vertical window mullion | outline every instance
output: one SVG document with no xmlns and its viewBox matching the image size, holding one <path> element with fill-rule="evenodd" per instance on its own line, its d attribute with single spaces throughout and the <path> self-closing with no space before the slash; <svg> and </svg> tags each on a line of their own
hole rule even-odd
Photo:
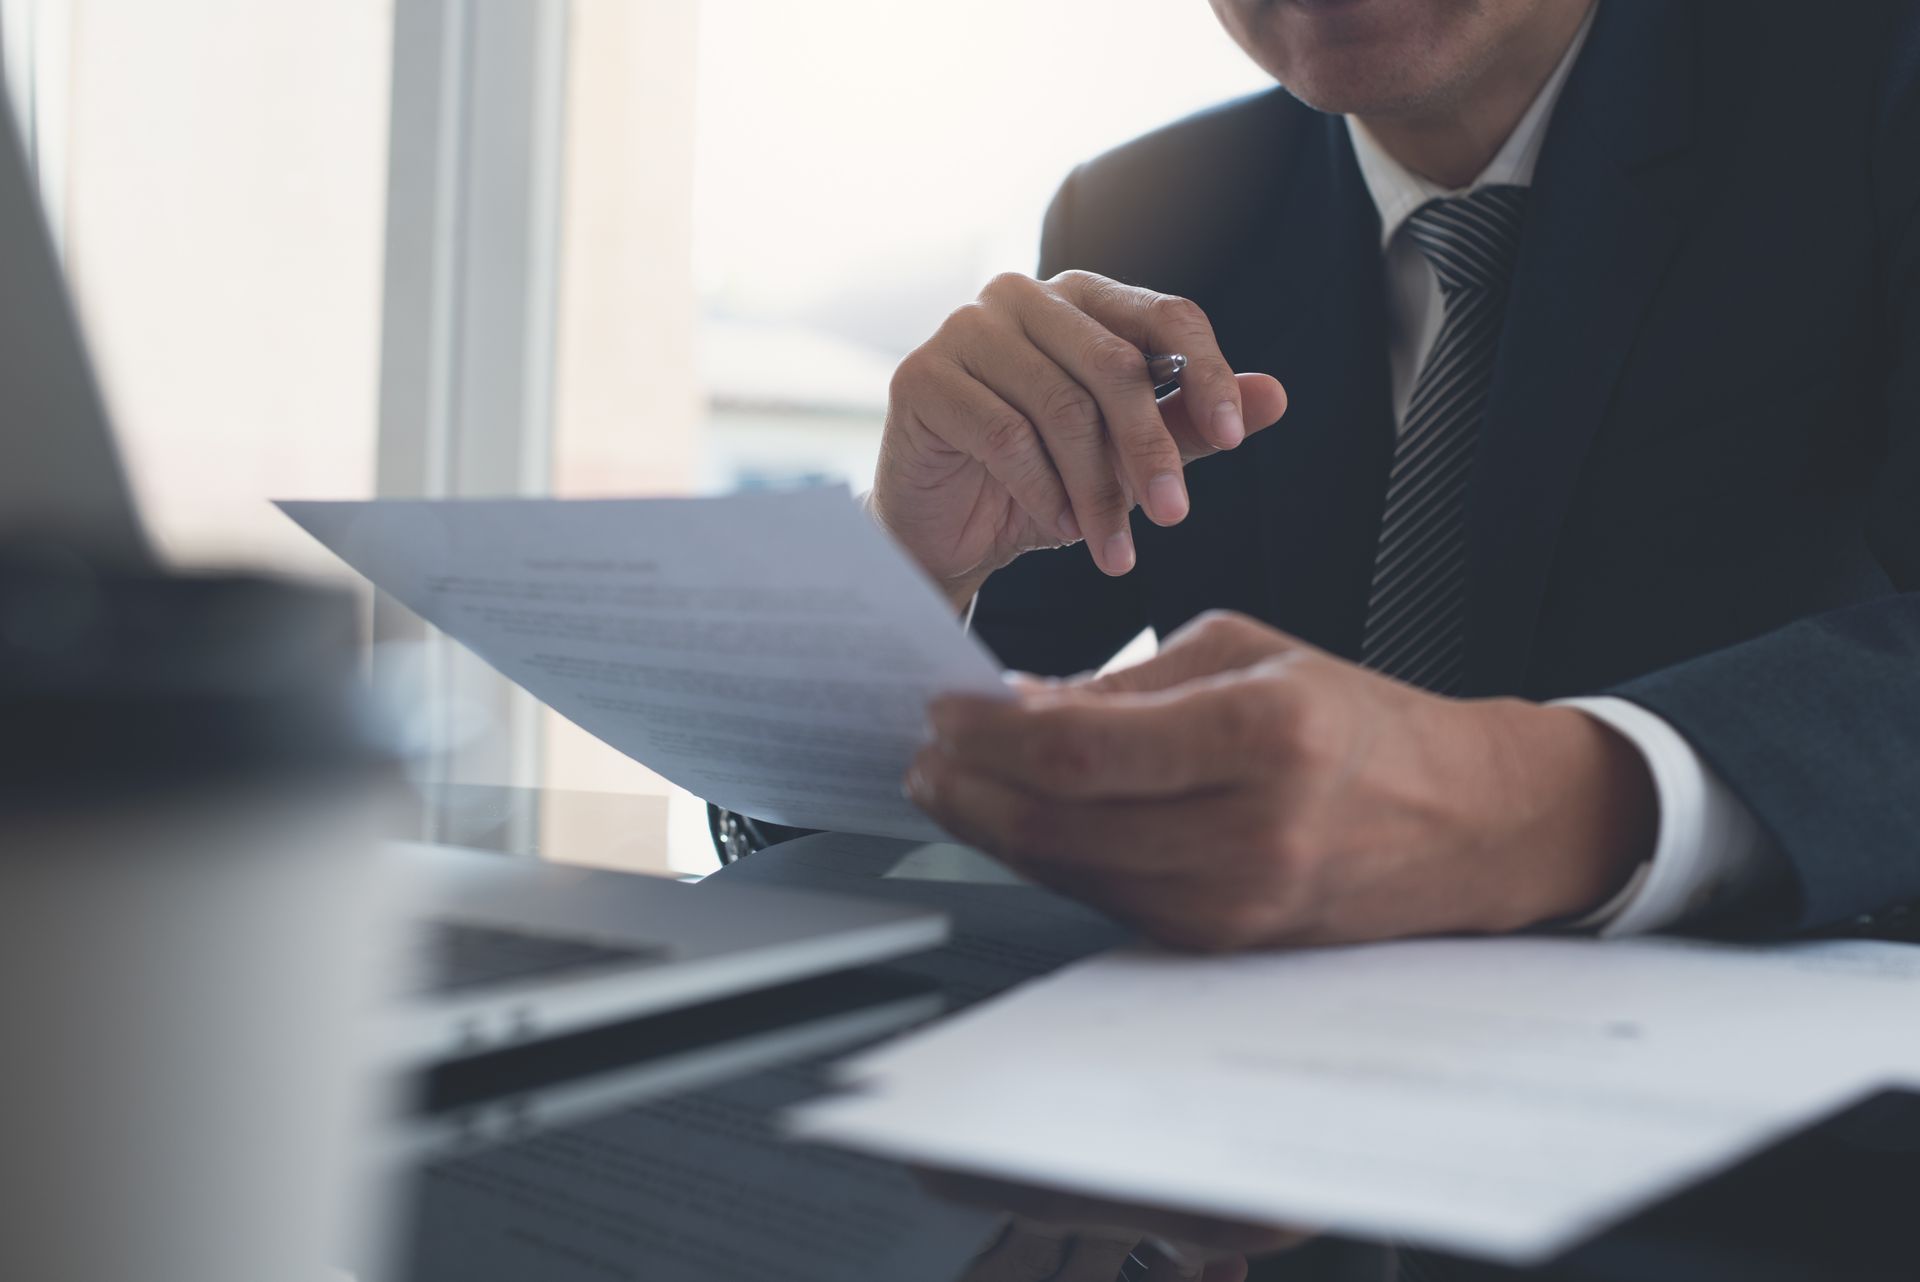
<svg viewBox="0 0 1920 1282">
<path fill-rule="evenodd" d="M 545 493 L 550 481 L 554 344 L 568 14 L 567 0 L 505 5 L 463 0 L 396 0 L 377 490 L 384 497 L 459 497 Z M 416 642 L 421 661 L 381 659 L 398 652 L 382 645 L 375 654 L 375 681 L 424 668 L 430 745 L 439 771 L 457 780 L 535 784 L 540 777 L 538 705 L 478 660 L 389 602 L 376 605 L 375 636 L 381 642 Z"/>
</svg>

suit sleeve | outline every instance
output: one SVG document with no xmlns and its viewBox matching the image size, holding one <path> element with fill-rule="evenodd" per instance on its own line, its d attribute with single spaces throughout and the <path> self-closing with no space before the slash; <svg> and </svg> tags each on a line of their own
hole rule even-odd
<svg viewBox="0 0 1920 1282">
<path fill-rule="evenodd" d="M 1810 929 L 1840 923 L 1920 898 L 1920 23 L 1908 22 L 1897 40 L 1877 113 L 1876 240 L 1884 248 L 1887 385 L 1884 447 L 1866 525 L 1867 540 L 1894 590 L 1887 597 L 1795 623 L 1781 630 L 1628 683 L 1614 692 L 1655 712 L 1683 734 L 1768 833 L 1785 864 L 1787 890 L 1750 919 L 1757 929 Z"/>
<path fill-rule="evenodd" d="M 1140 569 L 1117 579 L 1101 574 L 1083 544 L 1026 554 L 994 574 L 980 591 L 972 621 L 973 629 L 1006 666 L 1043 675 L 1064 676 L 1098 667 L 1149 623 L 1139 591 Z M 1043 227 L 1039 273 L 1042 279 L 1078 266 L 1072 245 L 1076 175 L 1070 175 L 1051 203 Z"/>
</svg>

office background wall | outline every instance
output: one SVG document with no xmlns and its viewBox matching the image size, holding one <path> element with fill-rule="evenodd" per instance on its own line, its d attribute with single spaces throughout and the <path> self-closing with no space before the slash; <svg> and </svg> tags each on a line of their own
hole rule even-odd
<svg viewBox="0 0 1920 1282">
<path fill-rule="evenodd" d="M 186 564 L 247 562 L 336 577 L 338 568 L 267 507 L 268 497 L 422 493 L 655 493 L 869 476 L 891 366 L 997 269 L 1030 267 L 1040 210 L 1070 164 L 1162 120 L 1263 84 L 1195 0 L 977 0 L 962 6 L 826 0 L 335 0 L 321 5 L 235 0 L 0 0 L 0 35 L 9 86 L 29 110 L 44 194 L 93 332 L 142 500 L 169 555 Z M 582 856 L 652 866 L 699 863 L 698 808 L 632 763 L 504 691 L 497 679 L 389 615 L 382 632 L 425 647 L 387 656 L 388 677 L 431 679 L 422 721 L 440 750 L 429 768 L 443 777 L 588 788 L 640 800 L 571 830 L 545 819 L 547 844 Z"/>
</svg>

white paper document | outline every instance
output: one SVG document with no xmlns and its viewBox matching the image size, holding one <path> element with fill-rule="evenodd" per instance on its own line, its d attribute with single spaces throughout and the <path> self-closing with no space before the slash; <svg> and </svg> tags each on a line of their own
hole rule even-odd
<svg viewBox="0 0 1920 1282">
<path fill-rule="evenodd" d="M 1128 950 L 1087 961 L 841 1066 L 853 1093 L 797 1108 L 789 1117 L 795 1133 L 912 1161 L 1233 1219 L 1385 1237 L 1518 1263 L 1537 1261 L 1879 1083 L 1920 1081 L 1920 947 L 1846 943 L 1743 950 L 1682 941 L 1504 940 L 1412 942 L 1333 950 L 1202 959 Z"/>
<path fill-rule="evenodd" d="M 922 738 L 926 701 L 944 691 L 1006 696 L 998 664 L 958 623 L 935 589 L 838 486 L 707 499 L 283 502 L 285 513 L 374 584 L 459 641 L 530 693 L 601 739 L 702 798 L 770 822 L 932 840 L 940 831 L 900 796 L 900 781 Z"/>
</svg>

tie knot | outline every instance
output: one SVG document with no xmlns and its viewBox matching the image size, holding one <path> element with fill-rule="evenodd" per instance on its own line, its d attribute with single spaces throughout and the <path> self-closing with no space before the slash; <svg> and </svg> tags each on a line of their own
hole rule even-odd
<svg viewBox="0 0 1920 1282">
<path fill-rule="evenodd" d="M 1511 276 L 1527 194 L 1524 187 L 1505 185 L 1484 187 L 1461 197 L 1435 198 L 1411 214 L 1405 228 L 1435 269 L 1444 296 L 1450 299 L 1462 291 L 1497 291 L 1503 289 Z"/>
</svg>

